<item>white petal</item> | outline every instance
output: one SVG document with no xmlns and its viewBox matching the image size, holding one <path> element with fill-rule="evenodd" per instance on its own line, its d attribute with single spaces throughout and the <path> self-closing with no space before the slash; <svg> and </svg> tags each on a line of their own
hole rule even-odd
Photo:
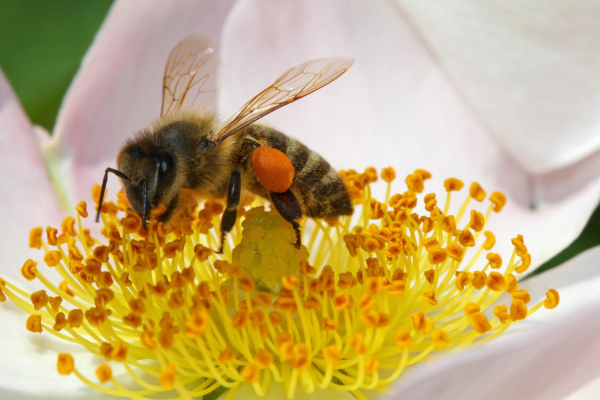
<svg viewBox="0 0 600 400">
<path fill-rule="evenodd" d="M 91 188 L 94 183 L 100 183 L 106 166 L 114 167 L 115 156 L 123 142 L 159 116 L 161 103 L 163 74 L 167 58 L 174 45 L 190 33 L 199 33 L 210 37 L 215 45 L 219 46 L 222 23 L 233 0 L 222 1 L 210 0 L 195 1 L 189 0 L 163 1 L 155 0 L 129 1 L 115 3 L 87 55 L 68 93 L 58 118 L 55 134 L 47 149 L 48 156 L 52 161 L 53 172 L 60 177 L 72 206 L 82 199 L 91 201 Z M 110 179 L 113 196 L 119 186 L 116 179 Z"/>
<path fill-rule="evenodd" d="M 45 164 L 36 142 L 34 130 L 3 74 L 0 71 L 0 155 L 0 210 L 0 225 L 2 229 L 2 251 L 0 267 L 0 274 L 9 274 L 17 276 L 21 267 L 27 258 L 35 254 L 28 246 L 28 234 L 34 226 L 59 225 L 61 220 L 61 212 L 54 190 L 47 174 Z"/>
<path fill-rule="evenodd" d="M 425 40 L 471 104 L 505 148 L 527 169 L 537 173 L 545 172 L 573 163 L 600 148 L 600 82 L 597 78 L 600 74 L 600 26 L 597 22 L 600 15 L 598 4 L 588 0 L 553 2 L 489 0 L 485 1 L 455 0 L 437 3 L 414 0 L 398 0 Z"/>
</svg>

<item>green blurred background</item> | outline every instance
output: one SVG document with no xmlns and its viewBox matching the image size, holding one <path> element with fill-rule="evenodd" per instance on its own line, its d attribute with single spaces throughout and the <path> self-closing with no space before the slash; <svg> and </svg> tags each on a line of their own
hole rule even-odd
<svg viewBox="0 0 600 400">
<path fill-rule="evenodd" d="M 30 118 L 33 122 L 51 131 L 62 99 L 79 66 L 84 55 L 112 4 L 112 0 L 96 0 L 92 1 L 70 0 L 47 1 L 43 0 L 1 0 L 0 5 L 0 66 L 16 92 Z M 529 275 L 530 276 L 558 265 L 587 249 L 600 244 L 600 207 L 595 210 L 583 233 L 569 247 Z"/>
</svg>

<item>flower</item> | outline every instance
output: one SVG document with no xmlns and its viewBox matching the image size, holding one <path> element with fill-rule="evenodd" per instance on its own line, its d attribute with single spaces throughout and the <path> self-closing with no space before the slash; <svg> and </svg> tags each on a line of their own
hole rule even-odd
<svg viewBox="0 0 600 400">
<path fill-rule="evenodd" d="M 322 154 L 337 168 L 364 167 L 376 161 L 382 166 L 390 164 L 405 172 L 424 165 L 435 177 L 456 176 L 507 192 L 509 200 L 503 221 L 494 221 L 492 227 L 498 236 L 521 229 L 535 264 L 543 261 L 568 244 L 577 235 L 598 199 L 597 183 L 568 185 L 564 181 L 575 181 L 589 173 L 585 161 L 555 174 L 530 174 L 511 161 L 488 134 L 484 124 L 494 127 L 493 132 L 504 138 L 506 127 L 488 122 L 489 115 L 476 115 L 461 100 L 461 95 L 407 23 L 407 15 L 390 3 L 373 3 L 367 12 L 357 7 L 346 10 L 317 2 L 293 5 L 246 2 L 221 2 L 216 6 L 209 2 L 151 3 L 117 2 L 67 96 L 52 138 L 29 125 L 4 79 L 0 81 L 0 138 L 11 145 L 0 162 L 5 173 L 2 177 L 2 205 L 7 212 L 1 213 L 3 253 L 2 274 L 14 276 L 28 251 L 22 244 L 32 226 L 44 225 L 59 226 L 63 216 L 61 209 L 73 211 L 77 198 L 90 202 L 89 188 L 106 166 L 111 165 L 123 138 L 158 116 L 161 72 L 169 49 L 186 34 L 197 31 L 212 36 L 224 58 L 221 110 L 231 112 L 291 65 L 319 56 L 354 55 L 359 61 L 347 75 L 320 92 L 269 117 L 275 127 L 303 141 Z M 0 378 L 0 390 L 5 397 L 17 398 L 17 394 L 61 398 L 81 396 L 76 385 L 65 395 L 66 382 L 57 388 L 54 364 L 57 351 L 42 351 L 55 343 L 32 341 L 22 334 L 24 315 L 6 311 L 2 304 L 2 354 L 11 367 Z M 529 366 L 549 373 L 557 368 L 544 357 L 530 357 L 528 365 L 515 356 L 524 354 L 515 335 L 504 342 L 441 359 L 431 367 L 422 368 L 399 385 L 399 391 L 408 391 L 416 398 L 437 386 L 418 383 L 434 376 L 441 386 L 453 375 L 436 371 L 461 372 L 471 364 L 478 375 L 477 382 L 502 382 L 501 377 L 482 367 L 501 350 L 514 364 L 516 388 L 528 387 L 540 394 L 543 381 L 532 380 Z M 548 333 L 589 344 L 596 310 L 593 303 L 585 310 L 587 292 L 582 290 L 570 307 L 563 287 L 590 286 L 594 283 L 577 274 L 585 255 L 563 267 L 576 276 L 556 286 L 563 295 L 561 306 L 550 314 L 573 313 L 527 332 L 530 354 L 549 347 Z M 553 396 L 569 393 L 599 371 L 584 361 L 596 353 L 582 354 L 579 346 L 551 350 L 565 362 L 572 359 L 572 375 L 559 380 L 561 387 Z M 564 142 L 547 155 L 544 172 L 585 155 L 593 141 L 573 140 L 587 150 L 567 153 Z M 528 209 L 527 187 L 542 193 L 539 211 Z M 562 133 L 577 134 L 579 119 L 566 115 Z M 469 92 L 470 103 L 495 96 Z M 481 385 L 465 388 L 460 384 L 461 394 L 480 393 Z M 521 143 L 524 153 L 533 149 L 512 136 L 511 143 Z M 547 184 L 562 175 L 568 175 L 554 187 Z M 523 118 L 503 118 L 518 126 Z M 435 192 L 442 187 L 442 181 L 431 182 Z M 433 29 L 419 18 L 418 27 Z M 535 279 L 542 284 L 553 275 Z M 35 351 L 36 359 L 22 356 Z M 465 85 L 464 77 L 455 81 Z M 116 193 L 114 180 L 111 192 Z"/>
<path fill-rule="evenodd" d="M 511 240 L 514 249 L 509 259 L 491 251 L 497 242 L 494 233 L 484 229 L 492 216 L 503 209 L 507 198 L 500 192 L 490 193 L 486 214 L 476 211 L 487 196 L 479 184 L 473 182 L 456 214 L 450 214 L 451 200 L 465 185 L 455 177 L 445 180 L 445 200 L 439 204 L 435 193 L 421 195 L 430 172 L 420 169 L 406 177 L 407 192 L 392 194 L 393 168 L 382 169 L 381 178 L 388 184 L 384 203 L 370 196 L 378 175 L 373 167 L 363 172 L 339 171 L 357 205 L 356 214 L 306 224 L 305 247 L 295 249 L 296 236 L 291 225 L 274 210 L 266 211 L 257 198 L 239 211 L 244 218 L 232 236 L 235 247 L 221 256 L 211 251 L 221 237 L 216 229 L 225 207 L 207 200 L 199 212 L 196 200 L 187 203 L 183 188 L 179 204 L 187 209 L 164 224 L 154 219 L 144 228 L 141 217 L 131 210 L 124 194 L 119 193 L 117 203 L 105 202 L 102 206 L 104 244 L 83 227 L 82 220 L 89 217 L 85 201 L 77 204 L 77 220 L 66 216 L 60 230 L 50 227 L 31 229 L 29 247 L 44 248 L 44 263 L 60 275 L 62 282 L 57 286 L 46 278 L 44 269 L 31 259 L 26 260 L 20 272 L 27 281 L 39 280 L 47 288 L 30 294 L 7 282 L 0 281 L 0 301 L 8 298 L 28 314 L 26 329 L 33 333 L 47 332 L 81 346 L 111 363 L 100 364 L 95 373 L 101 384 L 111 382 L 115 389 L 97 384 L 81 373 L 71 353 L 58 354 L 57 368 L 60 375 L 74 374 L 85 384 L 104 393 L 128 397 L 162 394 L 171 398 L 191 398 L 229 391 L 227 397 L 235 396 L 240 387 L 251 385 L 256 396 L 264 396 L 272 386 L 284 386 L 287 399 L 319 389 L 364 398 L 366 391 L 387 392 L 407 367 L 446 351 L 486 343 L 498 337 L 514 323 L 528 318 L 543 306 L 551 310 L 559 306 L 559 292 L 550 288 L 544 300 L 532 305 L 530 293 L 520 288 L 515 274 L 526 272 L 532 262 L 521 234 Z M 161 203 L 149 213 L 155 219 L 167 210 Z M 116 363 L 122 363 L 128 374 L 112 375 Z M 93 198 L 100 202 L 100 186 L 94 186 Z M 136 384 L 123 385 L 130 377 Z"/>
</svg>

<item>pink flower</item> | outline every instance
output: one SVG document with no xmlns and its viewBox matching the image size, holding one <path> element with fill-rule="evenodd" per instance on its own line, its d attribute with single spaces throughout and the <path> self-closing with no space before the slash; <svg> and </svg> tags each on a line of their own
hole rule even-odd
<svg viewBox="0 0 600 400">
<path fill-rule="evenodd" d="M 350 71 L 330 86 L 265 118 L 267 122 L 318 151 L 337 169 L 394 166 L 400 176 L 422 167 L 432 172 L 436 189 L 450 176 L 480 183 L 485 189 L 505 191 L 509 200 L 502 216 L 491 223 L 498 238 L 523 234 L 536 266 L 567 246 L 579 233 L 600 197 L 596 151 L 599 145 L 597 106 L 600 94 L 596 77 L 600 63 L 588 50 L 598 46 L 597 24 L 578 26 L 589 18 L 592 10 L 570 8 L 563 10 L 531 5 L 545 20 L 533 20 L 522 3 L 495 5 L 454 1 L 435 8 L 418 1 L 350 3 L 312 0 L 303 2 L 229 1 L 142 1 L 116 2 L 67 94 L 52 136 L 30 124 L 5 80 L 0 78 L 0 169 L 2 251 L 1 276 L 17 279 L 24 260 L 35 255 L 27 247 L 27 235 L 32 226 L 57 226 L 82 198 L 91 204 L 90 186 L 99 182 L 106 166 L 114 166 L 115 156 L 124 139 L 159 116 L 162 72 L 170 49 L 190 32 L 210 36 L 221 55 L 219 112 L 229 115 L 288 68 L 315 57 L 352 56 L 358 60 Z M 560 290 L 562 302 L 554 313 L 540 313 L 535 324 L 513 332 L 502 341 L 446 357 L 416 369 L 398 382 L 396 398 L 501 399 L 505 398 L 560 399 L 600 373 L 599 306 L 596 281 L 597 248 L 553 271 L 525 283 L 533 295 L 541 296 L 549 286 Z M 26 316 L 4 302 L 0 308 L 0 398 L 91 398 L 103 396 L 84 388 L 78 380 L 56 375 L 56 352 L 67 350 L 64 343 L 23 333 Z M 114 194 L 118 189 L 117 179 L 112 179 L 108 189 Z M 322 391 L 316 396 L 342 396 Z"/>
</svg>

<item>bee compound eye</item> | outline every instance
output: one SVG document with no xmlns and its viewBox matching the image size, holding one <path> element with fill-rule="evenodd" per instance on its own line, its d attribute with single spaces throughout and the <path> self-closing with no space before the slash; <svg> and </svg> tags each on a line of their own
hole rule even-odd
<svg viewBox="0 0 600 400">
<path fill-rule="evenodd" d="M 169 154 L 165 153 L 160 153 L 157 157 L 157 162 L 159 170 L 159 171 L 164 173 L 173 168 L 173 160 L 171 156 Z"/>
<path fill-rule="evenodd" d="M 176 170 L 174 161 L 171 155 L 164 153 L 157 154 L 157 160 L 156 158 L 158 173 L 156 184 L 156 194 L 161 195 L 167 191 L 173 184 L 175 180 L 176 176 Z"/>
</svg>

